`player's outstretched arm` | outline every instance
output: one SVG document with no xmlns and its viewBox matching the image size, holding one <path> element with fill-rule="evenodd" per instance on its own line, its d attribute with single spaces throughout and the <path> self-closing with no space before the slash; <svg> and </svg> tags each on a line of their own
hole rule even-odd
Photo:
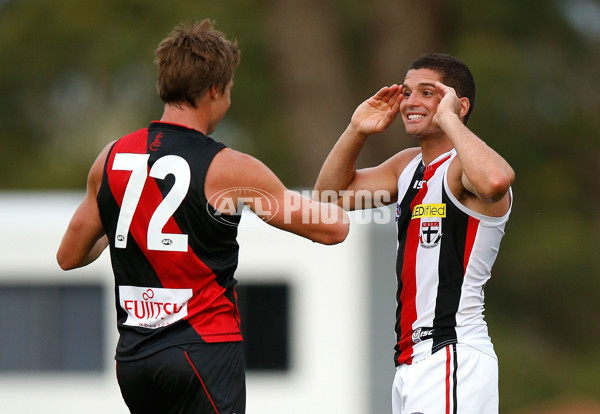
<svg viewBox="0 0 600 414">
<path fill-rule="evenodd" d="M 59 265 L 64 271 L 84 266 L 96 260 L 108 245 L 108 240 L 106 236 L 100 218 L 96 198 L 99 186 L 101 182 L 103 168 L 111 143 L 99 155 L 89 171 L 86 195 L 74 214 L 63 237 L 56 256 Z"/>
<path fill-rule="evenodd" d="M 368 136 L 384 131 L 392 124 L 399 112 L 400 103 L 402 99 L 402 87 L 395 84 L 388 87 L 381 88 L 376 94 L 359 105 L 353 114 L 349 125 L 340 137 L 325 161 L 315 184 L 314 198 L 320 197 L 323 192 L 331 190 L 346 195 L 338 200 L 338 204 L 352 210 L 356 208 L 357 204 L 354 195 L 359 191 L 373 193 L 378 190 L 388 191 L 392 197 L 395 191 L 397 177 L 392 162 L 386 162 L 377 167 L 357 171 L 354 165 L 365 143 Z M 361 203 L 361 207 L 370 208 L 375 205 L 367 203 Z"/>
<path fill-rule="evenodd" d="M 263 220 L 276 227 L 282 229 L 323 244 L 336 244 L 342 242 L 347 236 L 349 229 L 349 219 L 344 210 L 334 204 L 317 202 L 301 195 L 300 193 L 287 189 L 274 173 L 266 166 L 254 157 L 229 149 L 224 149 L 215 156 L 207 173 L 205 192 L 208 200 L 215 194 L 220 193 L 222 197 L 230 197 L 234 206 L 240 203 L 245 204 Z M 228 189 L 232 190 L 224 193 Z"/>
</svg>

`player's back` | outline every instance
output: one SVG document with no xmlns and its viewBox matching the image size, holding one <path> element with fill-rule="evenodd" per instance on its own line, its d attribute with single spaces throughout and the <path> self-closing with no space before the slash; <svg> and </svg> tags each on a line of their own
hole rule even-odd
<svg viewBox="0 0 600 414">
<path fill-rule="evenodd" d="M 240 341 L 239 318 L 233 287 L 236 282 L 233 276 L 238 260 L 237 227 L 239 216 L 230 216 L 225 222 L 207 201 L 204 191 L 206 173 L 214 156 L 225 146 L 198 132 L 178 125 L 155 122 L 148 127 L 130 134 L 115 142 L 108 155 L 98 196 L 100 215 L 109 240 L 116 285 L 118 324 L 121 338 L 117 353 L 118 358 L 138 357 L 177 343 Z"/>
</svg>

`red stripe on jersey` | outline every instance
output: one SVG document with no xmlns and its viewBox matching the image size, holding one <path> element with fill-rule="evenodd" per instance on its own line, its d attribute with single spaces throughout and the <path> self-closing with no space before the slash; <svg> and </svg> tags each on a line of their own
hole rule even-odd
<svg viewBox="0 0 600 414">
<path fill-rule="evenodd" d="M 223 295 L 225 288 L 216 283 L 216 276 L 212 270 L 202 262 L 189 246 L 187 252 L 147 250 L 147 235 L 149 222 L 159 205 L 163 200 L 163 196 L 154 178 L 148 177 L 145 182 L 143 190 L 129 228 L 131 235 L 154 270 L 164 288 L 183 289 L 194 287 L 192 297 L 188 303 L 188 316 L 185 318 L 206 342 L 237 341 L 242 339 L 236 319 L 231 317 L 231 302 Z M 121 152 L 145 154 L 147 143 L 147 128 L 122 139 L 126 147 L 121 149 L 118 141 L 107 165 L 109 186 L 117 203 L 121 207 L 125 189 L 130 178 L 131 171 L 112 170 L 115 154 Z M 178 225 L 171 215 L 163 229 L 164 233 L 183 234 Z"/>
<path fill-rule="evenodd" d="M 402 271 L 402 290 L 400 296 L 402 307 L 400 319 L 400 329 L 403 334 L 399 344 L 401 352 L 398 358 L 398 363 L 401 364 L 405 363 L 410 364 L 412 361 L 412 325 L 417 316 L 415 300 L 416 298 L 416 259 L 419 240 L 419 230 L 420 220 L 411 220 L 407 230 L 407 234 Z M 425 190 L 422 195 L 419 193 L 411 205 L 411 211 L 415 205 L 420 203 L 425 195 L 426 189 L 426 182 L 421 190 Z"/>
<path fill-rule="evenodd" d="M 473 217 L 469 216 L 467 228 L 466 239 L 465 243 L 464 264 L 464 272 L 466 273 L 467 266 L 470 259 L 471 254 L 475 241 L 475 240 L 479 226 L 480 221 Z"/>
</svg>

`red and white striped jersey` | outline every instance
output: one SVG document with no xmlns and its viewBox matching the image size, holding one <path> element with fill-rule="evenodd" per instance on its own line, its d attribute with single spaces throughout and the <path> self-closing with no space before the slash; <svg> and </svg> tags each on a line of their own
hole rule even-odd
<svg viewBox="0 0 600 414">
<path fill-rule="evenodd" d="M 489 217 L 470 210 L 460 203 L 448 188 L 446 175 L 448 168 L 457 153 L 453 150 L 440 156 L 428 166 L 424 165 L 420 154 L 411 161 L 402 173 L 398 181 L 397 228 L 398 232 L 396 273 L 398 286 L 397 297 L 396 328 L 397 340 L 395 358 L 396 365 L 412 363 L 428 356 L 452 343 L 464 343 L 495 357 L 494 351 L 484 318 L 484 287 L 491 275 L 491 268 L 496 259 L 510 210 L 502 217 Z"/>
</svg>

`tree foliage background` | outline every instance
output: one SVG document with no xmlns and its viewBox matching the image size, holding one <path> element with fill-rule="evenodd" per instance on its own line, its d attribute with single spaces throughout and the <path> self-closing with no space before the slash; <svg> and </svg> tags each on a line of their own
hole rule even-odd
<svg viewBox="0 0 600 414">
<path fill-rule="evenodd" d="M 263 0 L 197 1 L 100 0 L 92 1 L 0 0 L 0 190 L 84 189 L 88 169 L 98 152 L 110 141 L 161 117 L 162 106 L 155 93 L 154 49 L 177 23 L 213 18 L 217 28 L 240 42 L 243 60 L 236 73 L 232 108 L 213 136 L 264 161 L 291 187 L 311 188 L 323 160 L 347 124 L 354 108 L 383 85 L 402 82 L 409 61 L 422 52 L 441 51 L 456 55 L 469 64 L 478 83 L 478 100 L 469 126 L 512 164 L 518 176 L 514 186 L 514 209 L 487 294 L 487 317 L 500 360 L 502 412 L 516 412 L 539 402 L 561 399 L 600 398 L 600 314 L 596 307 L 600 299 L 600 266 L 597 259 L 600 224 L 600 164 L 598 160 L 600 120 L 600 3 L 596 0 L 505 0 L 500 2 L 375 0 L 368 2 L 345 0 Z M 404 135 L 400 122 L 385 133 L 371 139 L 359 160 L 359 167 L 377 164 L 404 147 L 417 143 Z"/>
</svg>

